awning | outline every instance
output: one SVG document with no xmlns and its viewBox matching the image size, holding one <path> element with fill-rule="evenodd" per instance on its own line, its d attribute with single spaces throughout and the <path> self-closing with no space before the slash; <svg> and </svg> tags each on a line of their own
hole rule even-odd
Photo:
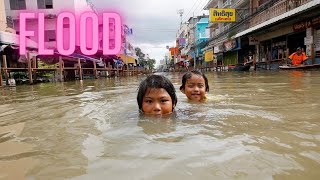
<svg viewBox="0 0 320 180">
<path fill-rule="evenodd" d="M 119 55 L 118 55 L 123 61 L 126 65 L 126 63 L 131 63 L 136 64 L 135 59 L 133 56 L 128 56 L 130 55 L 125 56 L 127 55 L 121 54 Z M 127 61 L 126 62 L 126 58 L 127 56 Z"/>
<path fill-rule="evenodd" d="M 208 50 L 210 51 L 206 51 L 205 54 L 205 61 L 208 62 L 213 61 L 213 50 Z"/>
<path fill-rule="evenodd" d="M 7 32 L 1 31 L 0 32 L 0 41 L 1 43 L 10 45 L 19 46 L 19 35 Z M 38 47 L 37 43 L 34 41 L 30 39 L 26 38 L 26 47 L 28 48 L 37 49 Z"/>
<path fill-rule="evenodd" d="M 90 61 L 98 61 L 98 59 L 92 58 L 82 54 L 74 53 L 70 55 L 71 57 L 78 58 Z"/>
<path fill-rule="evenodd" d="M 246 30 L 237 34 L 232 38 L 235 38 L 240 37 L 247 34 L 260 29 L 264 27 L 275 23 L 281 20 L 285 20 L 284 19 L 302 12 L 310 8 L 320 5 L 320 0 L 314 0 L 312 1 L 294 9 L 276 17 L 262 23 Z"/>
</svg>

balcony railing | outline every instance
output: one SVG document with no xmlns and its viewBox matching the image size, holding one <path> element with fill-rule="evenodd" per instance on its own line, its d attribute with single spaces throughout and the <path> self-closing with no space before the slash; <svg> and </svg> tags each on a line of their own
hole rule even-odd
<svg viewBox="0 0 320 180">
<path fill-rule="evenodd" d="M 232 3 L 231 0 L 225 0 L 227 1 L 223 2 L 223 8 L 225 8 L 229 6 L 231 6 Z"/>
<path fill-rule="evenodd" d="M 281 1 L 277 2 L 273 5 L 257 15 L 256 15 L 251 19 L 250 23 L 250 27 L 252 27 L 262 23 L 270 19 L 278 16 L 296 8 L 305 4 L 313 0 L 279 0 Z"/>
<path fill-rule="evenodd" d="M 246 0 L 231 0 L 231 8 L 233 8 L 240 7 L 246 3 L 248 3 L 248 1 Z"/>
</svg>

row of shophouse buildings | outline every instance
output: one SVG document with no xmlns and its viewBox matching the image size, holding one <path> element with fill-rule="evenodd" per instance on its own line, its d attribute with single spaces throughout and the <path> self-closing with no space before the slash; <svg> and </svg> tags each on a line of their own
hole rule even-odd
<svg viewBox="0 0 320 180">
<path fill-rule="evenodd" d="M 218 22 L 210 21 L 212 14 L 205 16 L 190 17 L 187 22 L 182 23 L 176 37 L 176 47 L 171 47 L 170 51 L 162 63 L 179 65 L 188 60 L 191 66 L 200 67 L 224 66 L 240 64 L 250 61 L 255 63 L 258 68 L 273 69 L 277 69 L 279 65 L 285 63 L 291 53 L 295 52 L 297 47 L 302 47 L 309 59 L 307 64 L 320 64 L 320 0 L 209 0 L 203 10 L 222 9 L 235 9 L 235 22 Z"/>
</svg>

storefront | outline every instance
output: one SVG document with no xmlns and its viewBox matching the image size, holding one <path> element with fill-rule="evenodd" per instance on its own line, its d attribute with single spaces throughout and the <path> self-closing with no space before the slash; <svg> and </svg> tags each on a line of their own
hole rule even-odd
<svg viewBox="0 0 320 180">
<path fill-rule="evenodd" d="M 214 46 L 214 56 L 217 62 L 216 62 L 218 66 L 221 65 L 223 65 L 223 51 L 224 47 L 223 49 L 223 44 L 219 44 L 221 45 Z"/>
<path fill-rule="evenodd" d="M 239 38 L 235 39 L 229 40 L 223 43 L 224 49 L 223 60 L 223 64 L 226 65 L 234 65 L 238 64 L 238 49 L 239 51 L 241 46 L 240 43 L 240 39 Z"/>
<path fill-rule="evenodd" d="M 259 45 L 259 42 L 255 37 L 251 36 L 249 37 L 247 37 L 241 38 L 241 48 L 238 52 L 238 64 L 242 64 L 246 62 L 252 61 L 253 59 L 253 55 L 256 56 L 256 45 Z"/>
</svg>

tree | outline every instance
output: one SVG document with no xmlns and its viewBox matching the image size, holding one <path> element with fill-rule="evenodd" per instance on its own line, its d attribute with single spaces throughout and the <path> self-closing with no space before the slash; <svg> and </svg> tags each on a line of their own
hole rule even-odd
<svg viewBox="0 0 320 180">
<path fill-rule="evenodd" d="M 147 64 L 150 70 L 153 70 L 155 67 L 156 60 L 154 59 L 148 59 Z"/>
<path fill-rule="evenodd" d="M 138 56 L 139 64 L 143 67 L 147 67 L 151 70 L 153 70 L 155 67 L 156 60 L 154 59 L 148 59 L 150 58 L 146 59 L 145 56 L 145 55 L 139 47 L 137 47 L 136 49 L 135 47 L 136 56 Z"/>
<path fill-rule="evenodd" d="M 143 68 L 146 64 L 147 66 L 147 61 L 145 59 L 145 55 L 139 47 L 137 47 L 136 49 L 135 47 L 136 56 L 138 57 L 139 63 Z"/>
</svg>

